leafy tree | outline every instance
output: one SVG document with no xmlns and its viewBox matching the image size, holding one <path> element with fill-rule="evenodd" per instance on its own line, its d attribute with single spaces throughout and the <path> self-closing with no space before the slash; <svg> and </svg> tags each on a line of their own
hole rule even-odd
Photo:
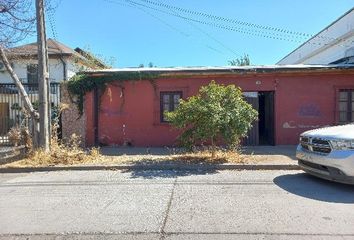
<svg viewBox="0 0 354 240">
<path fill-rule="evenodd" d="M 183 133 L 180 135 L 179 139 L 182 145 L 190 150 L 195 144 L 209 141 L 212 146 L 212 157 L 215 157 L 216 142 L 223 141 L 230 148 L 234 148 L 238 146 L 242 137 L 245 137 L 253 122 L 257 120 L 258 114 L 255 109 L 243 99 L 242 93 L 240 88 L 233 85 L 226 86 L 217 84 L 213 80 L 209 85 L 201 87 L 197 95 L 190 97 L 186 100 L 180 100 L 180 104 L 175 111 L 165 113 L 168 119 L 175 128 L 183 129 Z"/>
<path fill-rule="evenodd" d="M 149 62 L 147 66 L 147 67 L 151 68 L 158 67 L 154 65 L 153 62 Z M 145 68 L 145 65 L 142 63 L 137 66 L 140 68 Z"/>
<path fill-rule="evenodd" d="M 34 33 L 35 20 L 35 8 L 33 0 L 0 0 L 0 48 L 6 48 L 21 41 L 27 37 L 27 35 Z"/>
<path fill-rule="evenodd" d="M 236 59 L 232 60 L 229 61 L 229 65 L 234 66 L 247 66 L 251 65 L 250 59 L 248 55 L 247 54 L 243 54 L 245 55 L 241 57 Z"/>
<path fill-rule="evenodd" d="M 107 57 L 101 54 L 94 53 L 89 46 L 85 46 L 87 47 L 81 48 L 78 47 L 74 49 L 77 52 L 81 55 L 85 57 L 85 62 L 87 66 L 81 66 L 79 64 L 78 70 L 84 71 L 88 68 L 95 69 L 108 69 L 115 65 L 116 59 L 113 57 Z M 77 56 L 76 58 L 74 55 L 74 61 L 77 63 L 81 61 L 81 58 Z"/>
<path fill-rule="evenodd" d="M 17 75 L 14 71 L 7 57 L 7 48 L 24 39 L 29 35 L 35 32 L 33 28 L 34 28 L 36 21 L 36 13 L 34 3 L 36 1 L 28 0 L 0 0 L 0 60 L 4 65 L 17 87 L 24 103 L 24 105 L 32 120 L 33 132 L 33 145 L 38 147 L 38 133 L 37 129 L 39 128 L 39 114 L 33 106 L 26 91 Z"/>
</svg>

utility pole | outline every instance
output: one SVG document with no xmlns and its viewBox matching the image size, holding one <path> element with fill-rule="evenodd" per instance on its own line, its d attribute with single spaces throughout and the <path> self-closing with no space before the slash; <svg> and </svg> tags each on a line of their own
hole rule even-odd
<svg viewBox="0 0 354 240">
<path fill-rule="evenodd" d="M 39 101 L 40 129 L 39 138 L 39 142 L 40 146 L 45 152 L 49 152 L 50 148 L 50 133 L 49 106 L 50 108 L 49 99 L 49 83 L 48 60 L 47 45 L 45 29 L 44 6 L 44 0 L 36 0 L 36 6 L 37 28 L 37 34 L 38 56 L 38 69 Z"/>
</svg>

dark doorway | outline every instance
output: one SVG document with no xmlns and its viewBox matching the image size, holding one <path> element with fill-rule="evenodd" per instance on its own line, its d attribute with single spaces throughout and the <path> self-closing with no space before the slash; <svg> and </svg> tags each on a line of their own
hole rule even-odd
<svg viewBox="0 0 354 240">
<path fill-rule="evenodd" d="M 259 145 L 275 145 L 274 134 L 274 92 L 268 91 L 270 92 L 258 92 L 258 96 L 259 104 L 258 108 L 259 114 L 259 121 L 258 125 L 259 131 Z"/>
</svg>

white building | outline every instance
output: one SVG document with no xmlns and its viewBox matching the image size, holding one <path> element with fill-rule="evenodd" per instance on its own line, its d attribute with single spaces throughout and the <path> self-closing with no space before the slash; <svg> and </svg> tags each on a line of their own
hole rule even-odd
<svg viewBox="0 0 354 240">
<path fill-rule="evenodd" d="M 89 53 L 84 51 L 80 48 L 72 49 L 59 42 L 52 39 L 47 39 L 49 64 L 49 74 L 50 82 L 53 83 L 50 89 L 50 96 L 53 114 L 54 108 L 60 104 L 60 87 L 58 83 L 70 79 L 77 72 L 83 70 L 101 68 L 106 68 L 106 66 L 96 58 Z M 2 62 L 0 62 L 0 145 L 8 142 L 6 135 L 11 127 L 21 124 L 24 118 L 22 110 L 24 106 L 11 77 Z M 38 106 L 38 72 L 37 43 L 33 43 L 11 48 L 6 50 L 6 54 L 15 72 L 20 79 L 24 86 L 34 107 Z"/>
<path fill-rule="evenodd" d="M 354 63 L 354 8 L 351 9 L 339 18 L 303 44 L 279 61 L 277 64 L 283 65 L 294 64 L 337 64 Z"/>
<path fill-rule="evenodd" d="M 59 82 L 64 81 L 75 75 L 76 72 L 89 68 L 105 67 L 100 61 L 94 58 L 94 66 L 92 66 L 92 62 L 93 57 L 78 47 L 74 50 L 57 41 L 52 39 L 47 40 L 49 63 L 49 71 L 51 82 Z M 33 43 L 11 48 L 6 50 L 7 55 L 12 65 L 14 70 L 23 83 L 38 83 L 37 72 L 37 66 L 38 62 L 37 57 L 37 43 Z M 12 79 L 1 62 L 0 63 L 0 83 L 13 83 Z M 92 58 L 90 60 L 86 57 Z"/>
</svg>

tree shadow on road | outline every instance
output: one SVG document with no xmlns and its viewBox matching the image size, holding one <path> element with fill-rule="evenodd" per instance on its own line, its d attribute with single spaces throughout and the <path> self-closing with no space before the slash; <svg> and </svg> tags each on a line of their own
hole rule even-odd
<svg viewBox="0 0 354 240">
<path fill-rule="evenodd" d="M 130 178 L 140 178 L 149 179 L 168 178 L 173 178 L 185 176 L 198 175 L 203 175 L 214 174 L 218 172 L 217 170 L 204 170 L 200 169 L 202 170 L 127 170 L 121 171 L 126 173 L 128 173 L 127 172 L 131 174 Z"/>
<path fill-rule="evenodd" d="M 219 171 L 215 168 L 215 164 L 221 164 L 227 162 L 224 158 L 215 159 L 209 163 L 207 157 L 204 158 L 200 157 L 180 157 L 171 157 L 164 159 L 159 159 L 158 161 L 149 159 L 144 159 L 140 161 L 136 162 L 131 162 L 130 168 L 121 172 L 131 173 L 131 178 L 144 178 L 148 179 L 159 178 L 173 178 L 181 176 L 200 175 L 214 174 Z"/>
<path fill-rule="evenodd" d="M 300 173 L 296 174 L 289 174 L 276 177 L 273 181 L 276 185 L 285 190 L 293 194 L 307 198 L 326 202 L 341 203 L 346 203 L 350 204 L 354 203 L 354 185 L 347 185 L 329 181 L 315 177 L 305 173 Z"/>
</svg>

